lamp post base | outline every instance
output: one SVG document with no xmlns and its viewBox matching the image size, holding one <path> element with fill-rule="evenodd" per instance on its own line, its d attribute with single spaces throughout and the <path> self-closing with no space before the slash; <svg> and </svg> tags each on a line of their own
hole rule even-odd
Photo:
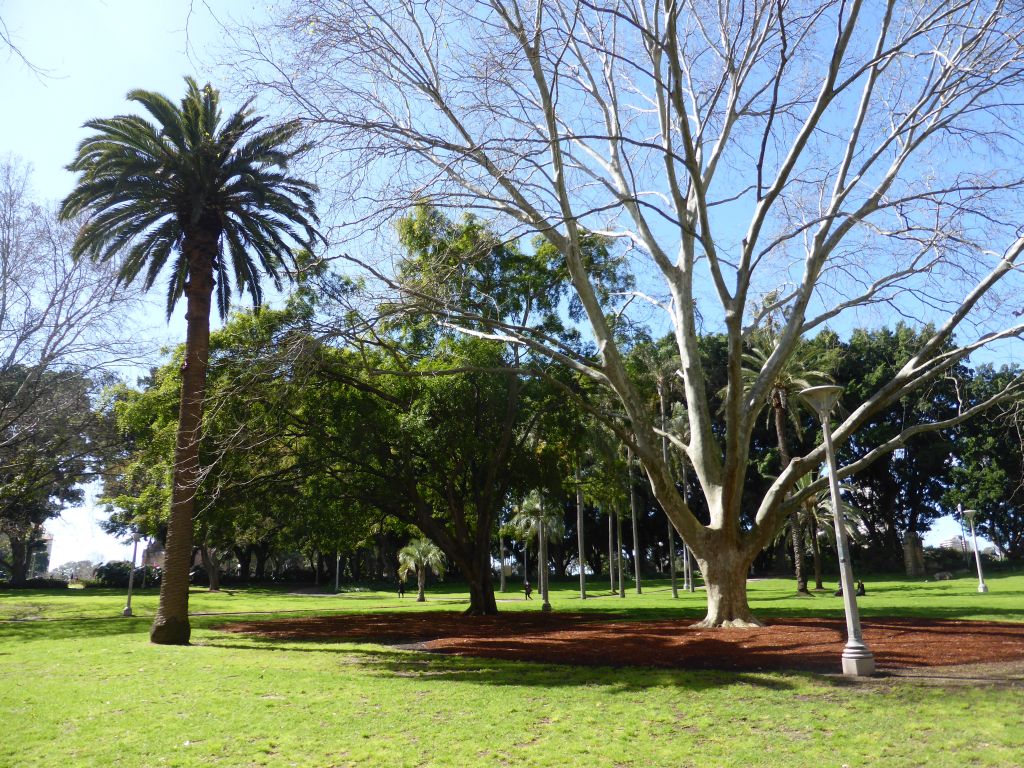
<svg viewBox="0 0 1024 768">
<path fill-rule="evenodd" d="M 542 604 L 541 608 L 542 612 L 550 612 L 552 609 L 550 603 L 546 602 Z"/>
<path fill-rule="evenodd" d="M 978 589 L 977 588 L 978 593 L 986 593 L 989 591 L 987 585 L 983 583 L 979 584 Z"/>
<path fill-rule="evenodd" d="M 864 645 L 854 646 L 847 645 L 842 655 L 842 666 L 843 674 L 847 676 L 869 676 L 875 673 L 876 669 L 874 655 Z"/>
<path fill-rule="evenodd" d="M 122 616 L 125 617 L 132 617 L 133 615 L 132 609 L 130 606 L 126 606 L 123 610 L 122 612 Z"/>
</svg>

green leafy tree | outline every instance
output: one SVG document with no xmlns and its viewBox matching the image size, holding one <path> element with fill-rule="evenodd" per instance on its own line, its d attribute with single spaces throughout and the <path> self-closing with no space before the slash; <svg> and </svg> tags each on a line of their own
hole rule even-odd
<svg viewBox="0 0 1024 768">
<path fill-rule="evenodd" d="M 893 449 L 858 470 L 850 499 L 859 511 L 867 545 L 864 554 L 878 568 L 898 568 L 902 563 L 909 575 L 923 575 L 924 569 L 921 535 L 945 512 L 941 503 L 956 450 L 953 427 L 964 410 L 956 389 L 970 379 L 967 367 L 958 364 L 942 377 L 871 415 L 854 435 L 837 450 L 840 467 L 862 461 L 880 445 L 892 442 L 902 433 L 906 436 L 894 445 Z M 893 378 L 922 345 L 930 343 L 935 331 L 928 326 L 916 330 L 902 323 L 891 329 L 855 330 L 843 347 L 834 375 L 845 391 L 839 405 L 847 411 L 854 411 L 873 392 Z"/>
<path fill-rule="evenodd" d="M 0 562 L 16 584 L 28 578 L 32 552 L 42 540 L 44 522 L 59 515 L 65 505 L 80 502 L 83 497 L 82 485 L 95 475 L 104 460 L 104 449 L 108 445 L 105 414 L 94 408 L 91 398 L 95 393 L 92 380 L 74 371 L 48 371 L 41 374 L 22 366 L 15 366 L 0 374 L 0 407 L 15 414 L 0 432 L 0 535 L 6 539 L 9 554 L 0 558 Z M 25 397 L 29 402 L 18 402 Z"/>
<path fill-rule="evenodd" d="M 404 580 L 409 572 L 416 572 L 418 593 L 417 602 L 425 602 L 425 592 L 426 576 L 428 569 L 440 578 L 444 575 L 446 562 L 442 551 L 426 537 L 413 540 L 399 551 L 398 556 L 399 567 L 398 572 L 400 579 Z"/>
<path fill-rule="evenodd" d="M 288 175 L 287 169 L 305 147 L 288 148 L 300 131 L 296 121 L 263 130 L 248 103 L 224 119 L 218 91 L 186 77 L 186 94 L 178 106 L 160 93 L 132 90 L 127 98 L 143 107 L 153 121 L 134 114 L 91 120 L 85 126 L 95 132 L 82 142 L 69 169 L 79 174 L 76 186 L 61 205 L 61 218 L 87 216 L 72 249 L 72 255 L 104 262 L 121 257 L 119 277 L 124 284 L 140 278 L 148 290 L 167 267 L 166 306 L 169 315 L 183 294 L 187 300 L 187 327 L 164 572 L 159 607 L 149 636 L 154 643 L 187 645 L 190 635 L 188 616 L 188 574 L 192 553 L 192 523 L 197 485 L 200 479 L 199 441 L 206 377 L 211 306 L 214 293 L 222 317 L 230 305 L 232 278 L 239 292 L 247 291 L 256 305 L 262 301 L 261 273 L 279 286 L 293 259 L 289 241 L 311 249 L 317 236 L 312 184 Z"/>
<path fill-rule="evenodd" d="M 1020 402 L 963 425 L 956 431 L 957 460 L 949 475 L 949 485 L 942 499 L 946 508 L 973 509 L 977 511 L 976 526 L 978 533 L 989 539 L 1009 558 L 1016 561 L 1024 560 L 1024 416 Z M 966 392 L 973 403 L 1020 374 L 1019 366 L 994 367 L 987 365 L 978 368 Z"/>
</svg>

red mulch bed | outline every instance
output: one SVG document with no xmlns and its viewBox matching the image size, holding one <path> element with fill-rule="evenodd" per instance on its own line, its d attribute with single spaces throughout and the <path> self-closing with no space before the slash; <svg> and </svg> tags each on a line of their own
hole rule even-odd
<svg viewBox="0 0 1024 768">
<path fill-rule="evenodd" d="M 846 635 L 844 621 L 814 618 L 767 620 L 768 626 L 758 629 L 699 629 L 692 620 L 610 621 L 600 616 L 566 613 L 509 613 L 487 617 L 471 617 L 449 612 L 370 614 L 234 623 L 221 627 L 228 631 L 250 634 L 272 640 L 342 640 L 411 645 L 416 649 L 458 655 L 588 666 L 629 666 L 696 669 L 838 671 Z M 947 620 L 871 618 L 864 621 L 864 640 L 874 653 L 879 669 L 891 669 L 1024 660 L 1024 624 Z"/>
</svg>

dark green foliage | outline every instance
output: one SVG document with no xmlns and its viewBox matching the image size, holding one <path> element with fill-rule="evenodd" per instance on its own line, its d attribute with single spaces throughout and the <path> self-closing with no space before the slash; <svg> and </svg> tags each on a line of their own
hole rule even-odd
<svg viewBox="0 0 1024 768">
<path fill-rule="evenodd" d="M 939 430 L 908 441 L 900 448 L 878 459 L 851 479 L 853 505 L 858 510 L 869 556 L 877 567 L 897 568 L 903 560 L 903 543 L 907 533 L 924 533 L 935 519 L 945 514 L 941 502 L 955 449 L 952 430 Z M 935 332 L 929 327 L 917 330 L 900 323 L 892 330 L 854 331 L 849 342 L 845 344 L 835 379 L 846 388 L 840 405 L 848 411 L 855 409 L 872 393 L 889 380 Z M 911 425 L 941 421 L 955 416 L 959 409 L 954 376 L 966 381 L 970 372 L 961 365 L 952 372 L 873 416 L 838 452 L 840 465 L 856 460 Z"/>
<path fill-rule="evenodd" d="M 1024 416 L 1019 403 L 1011 407 L 996 409 L 959 427 L 956 433 L 958 457 L 949 475 L 949 484 L 944 500 L 949 508 L 977 509 L 976 529 L 978 533 L 992 541 L 1005 555 L 1014 560 L 1024 559 L 1024 436 Z M 966 388 L 967 397 L 973 402 L 989 397 L 1022 372 L 1018 366 L 1003 367 L 981 366 Z"/>
<path fill-rule="evenodd" d="M 133 564 L 129 561 L 109 561 L 97 567 L 92 581 L 99 586 L 108 587 L 127 588 Z M 149 566 L 135 568 L 133 587 L 140 588 L 143 582 L 143 573 L 145 573 L 145 582 L 147 586 L 155 586 L 159 584 L 161 574 L 160 569 Z"/>
<path fill-rule="evenodd" d="M 0 562 L 16 584 L 27 578 L 33 552 L 41 545 L 44 523 L 59 514 L 64 505 L 80 502 L 83 497 L 82 485 L 102 465 L 109 438 L 106 414 L 93 407 L 93 381 L 73 370 L 43 372 L 15 365 L 0 374 L 0 407 L 8 417 L 0 438 L 0 534 L 6 541 L 6 554 L 0 553 Z"/>
<path fill-rule="evenodd" d="M 61 217 L 68 218 L 89 214 L 72 249 L 72 255 L 105 262 L 121 256 L 120 280 L 130 284 L 143 273 L 143 286 L 149 290 L 166 265 L 171 265 L 166 293 L 168 316 L 184 292 L 191 269 L 184 243 L 202 230 L 212 235 L 218 246 L 213 264 L 220 315 L 227 315 L 233 278 L 239 292 L 248 291 L 255 305 L 262 304 L 261 274 L 266 274 L 280 290 L 282 273 L 289 272 L 294 256 L 286 237 L 310 250 L 317 239 L 313 184 L 287 175 L 284 170 L 308 148 L 301 144 L 288 148 L 301 130 L 297 120 L 261 130 L 262 117 L 255 116 L 249 102 L 224 120 L 217 91 L 208 84 L 200 88 L 193 78 L 186 78 L 187 92 L 179 107 L 159 93 L 136 89 L 126 97 L 144 108 L 155 122 L 134 114 L 87 121 L 85 127 L 96 131 L 79 145 L 77 155 L 67 169 L 80 174 L 75 190 L 62 202 Z"/>
</svg>

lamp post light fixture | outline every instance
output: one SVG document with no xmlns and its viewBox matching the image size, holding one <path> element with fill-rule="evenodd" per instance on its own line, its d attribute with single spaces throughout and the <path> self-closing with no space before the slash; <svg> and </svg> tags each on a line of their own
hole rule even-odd
<svg viewBox="0 0 1024 768">
<path fill-rule="evenodd" d="M 808 404 L 814 409 L 821 421 L 829 473 L 830 489 L 833 508 L 840 573 L 840 578 L 848 636 L 847 643 L 842 654 L 842 674 L 849 676 L 864 676 L 873 674 L 875 670 L 874 656 L 863 641 L 849 555 L 849 548 L 845 524 L 842 518 L 837 470 L 830 425 L 831 413 L 842 392 L 842 387 L 835 385 L 824 385 L 804 389 L 800 393 Z"/>
<path fill-rule="evenodd" d="M 978 575 L 979 582 L 977 590 L 980 593 L 988 593 L 988 588 L 984 581 L 982 567 L 975 529 L 975 519 L 978 511 L 971 509 L 963 510 L 963 516 L 969 521 Z"/>
<path fill-rule="evenodd" d="M 140 535 L 136 532 L 133 536 L 133 551 L 130 570 L 129 571 L 129 579 L 127 599 L 126 605 L 122 612 L 123 617 L 133 617 L 131 603 L 133 588 L 135 566 L 137 554 L 138 543 L 140 539 Z"/>
</svg>

